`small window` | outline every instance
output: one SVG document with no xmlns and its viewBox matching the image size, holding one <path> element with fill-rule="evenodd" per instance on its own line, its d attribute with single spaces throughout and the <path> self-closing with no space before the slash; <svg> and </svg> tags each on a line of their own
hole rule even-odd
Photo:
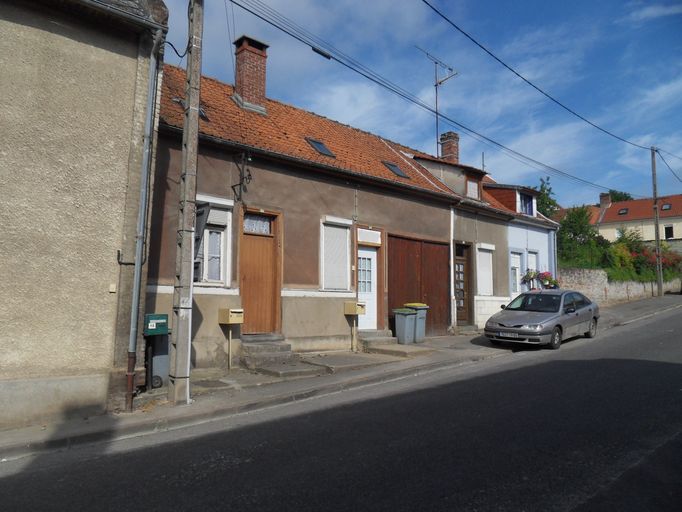
<svg viewBox="0 0 682 512">
<path fill-rule="evenodd" d="M 478 182 L 470 180 L 467 180 L 467 191 L 466 195 L 471 198 L 478 199 L 479 199 L 479 187 Z"/>
<path fill-rule="evenodd" d="M 618 215 L 626 215 L 628 212 L 628 208 L 622 208 L 618 210 Z"/>
<path fill-rule="evenodd" d="M 383 161 L 384 165 L 392 172 L 397 176 L 409 179 L 409 176 L 402 171 L 397 165 L 389 162 Z"/>
<path fill-rule="evenodd" d="M 671 205 L 670 203 L 666 203 L 662 205 L 662 210 L 664 211 L 669 210 L 671 209 Z"/>
<path fill-rule="evenodd" d="M 248 213 L 244 215 L 244 233 L 263 235 L 271 235 L 271 228 L 272 218 L 266 215 L 252 214 Z"/>
<path fill-rule="evenodd" d="M 520 212 L 530 216 L 534 216 L 533 205 L 533 197 L 527 194 L 520 193 Z"/>
<path fill-rule="evenodd" d="M 340 225 L 323 223 L 322 226 L 321 260 L 322 272 L 321 271 L 322 284 L 321 288 L 325 290 L 350 290 L 350 225 Z"/>
<path fill-rule="evenodd" d="M 203 283 L 214 283 L 229 285 L 230 278 L 229 273 L 229 229 L 231 213 L 229 209 L 219 208 L 207 203 L 197 203 L 194 255 L 194 282 Z"/>
<path fill-rule="evenodd" d="M 329 156 L 330 157 L 335 158 L 335 154 L 321 141 L 306 137 L 306 141 L 319 153 L 325 156 Z"/>
<path fill-rule="evenodd" d="M 673 227 L 672 225 L 668 225 L 664 227 L 665 233 L 665 238 L 668 239 L 674 238 L 674 234 Z"/>
</svg>

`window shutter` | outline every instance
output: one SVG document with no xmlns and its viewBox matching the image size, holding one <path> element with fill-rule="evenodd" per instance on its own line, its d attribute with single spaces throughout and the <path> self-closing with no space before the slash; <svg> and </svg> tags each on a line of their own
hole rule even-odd
<svg viewBox="0 0 682 512">
<path fill-rule="evenodd" d="M 492 251 L 479 249 L 478 254 L 478 294 L 483 295 L 492 296 L 493 294 Z"/>
<path fill-rule="evenodd" d="M 349 230 L 347 227 L 325 224 L 323 227 L 323 237 L 324 241 L 323 248 L 324 257 L 323 266 L 323 289 L 347 290 L 349 285 Z"/>
<path fill-rule="evenodd" d="M 228 222 L 228 211 L 214 208 L 211 208 L 208 217 L 207 224 L 221 226 L 227 226 Z"/>
</svg>

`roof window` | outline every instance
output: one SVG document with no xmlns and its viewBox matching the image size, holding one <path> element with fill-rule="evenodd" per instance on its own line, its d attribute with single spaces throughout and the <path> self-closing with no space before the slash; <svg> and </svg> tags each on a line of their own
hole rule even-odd
<svg viewBox="0 0 682 512">
<path fill-rule="evenodd" d="M 628 212 L 628 208 L 622 208 L 618 210 L 618 215 L 626 215 Z"/>
<path fill-rule="evenodd" d="M 318 140 L 306 137 L 306 141 L 319 153 L 325 156 L 329 156 L 330 157 L 335 158 L 335 154 L 322 142 Z"/>
<path fill-rule="evenodd" d="M 383 164 L 392 172 L 396 175 L 400 177 L 409 179 L 409 176 L 402 171 L 397 165 L 389 162 L 383 161 Z"/>
<path fill-rule="evenodd" d="M 671 209 L 671 205 L 670 203 L 666 203 L 664 204 L 663 204 L 661 209 L 665 211 L 665 210 L 669 210 Z"/>
</svg>

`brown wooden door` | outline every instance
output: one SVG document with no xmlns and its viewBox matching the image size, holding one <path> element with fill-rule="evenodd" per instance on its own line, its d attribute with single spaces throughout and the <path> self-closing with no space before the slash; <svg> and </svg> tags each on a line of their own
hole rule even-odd
<svg viewBox="0 0 682 512">
<path fill-rule="evenodd" d="M 446 333 L 449 325 L 449 249 L 447 244 L 441 244 L 392 236 L 388 236 L 388 296 L 389 314 L 393 309 L 401 307 L 408 302 L 423 302 L 430 306 L 427 316 L 426 335 L 441 335 Z"/>
<path fill-rule="evenodd" d="M 244 312 L 244 323 L 241 331 L 246 334 L 267 333 L 276 332 L 278 327 L 278 314 L 280 289 L 278 281 L 278 249 L 275 218 L 263 215 L 255 215 L 247 213 L 244 218 L 244 232 L 241 240 L 240 261 L 240 290 Z"/>
<path fill-rule="evenodd" d="M 457 244 L 455 252 L 456 255 L 454 263 L 454 282 L 458 323 L 466 324 L 469 320 L 470 283 L 469 276 L 469 247 Z"/>
</svg>

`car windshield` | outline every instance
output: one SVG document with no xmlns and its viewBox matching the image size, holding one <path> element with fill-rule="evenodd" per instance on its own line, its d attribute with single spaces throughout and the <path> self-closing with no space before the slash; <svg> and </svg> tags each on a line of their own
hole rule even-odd
<svg viewBox="0 0 682 512">
<path fill-rule="evenodd" d="M 505 309 L 509 310 L 541 312 L 558 312 L 560 307 L 561 297 L 560 295 L 526 294 L 522 294 L 513 300 Z"/>
</svg>

